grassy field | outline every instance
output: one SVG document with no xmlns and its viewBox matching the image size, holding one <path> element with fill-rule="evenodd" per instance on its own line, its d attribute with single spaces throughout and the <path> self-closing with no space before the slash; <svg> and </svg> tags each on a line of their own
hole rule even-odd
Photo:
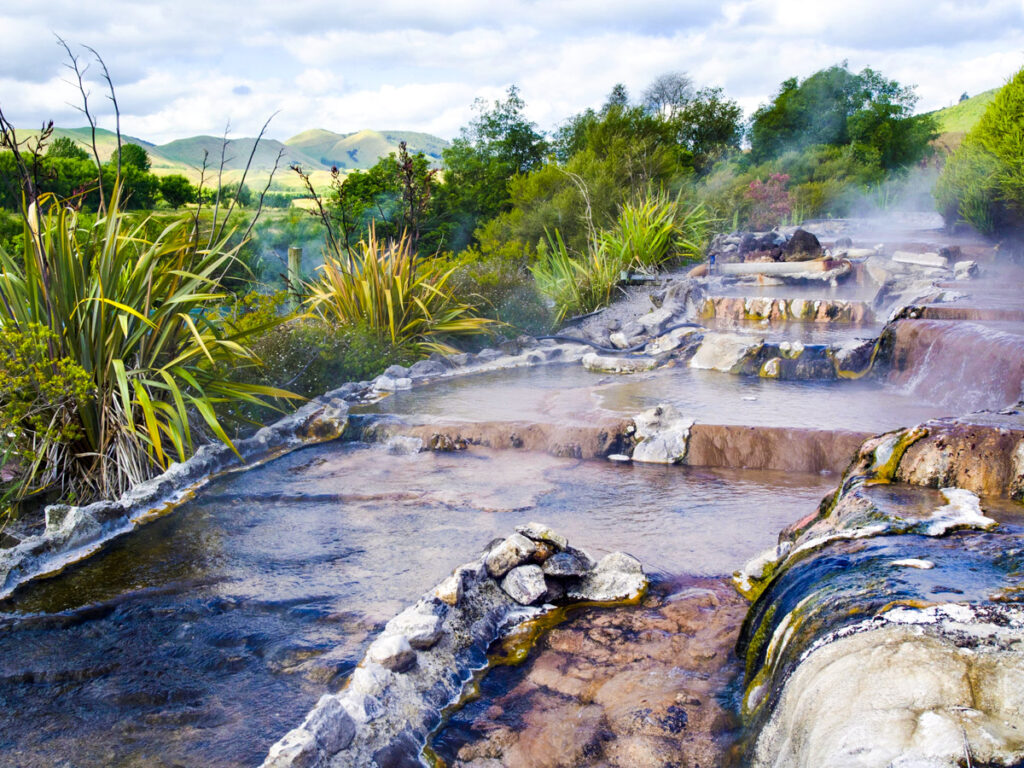
<svg viewBox="0 0 1024 768">
<path fill-rule="evenodd" d="M 953 106 L 938 110 L 934 113 L 938 119 L 939 133 L 966 133 L 976 124 L 999 89 L 995 88 L 976 95 Z"/>
</svg>

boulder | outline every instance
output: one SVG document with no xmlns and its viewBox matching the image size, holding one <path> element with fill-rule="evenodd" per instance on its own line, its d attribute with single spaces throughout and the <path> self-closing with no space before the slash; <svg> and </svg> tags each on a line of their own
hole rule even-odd
<svg viewBox="0 0 1024 768">
<path fill-rule="evenodd" d="M 383 374 L 394 379 L 405 378 L 409 377 L 409 368 L 395 363 L 384 370 Z"/>
<path fill-rule="evenodd" d="M 442 363 L 430 359 L 418 361 L 411 366 L 408 374 L 410 378 L 420 378 L 438 376 L 443 375 L 446 369 Z"/>
<path fill-rule="evenodd" d="M 690 430 L 694 423 L 693 419 L 684 417 L 672 406 L 663 404 L 643 412 L 634 417 L 634 439 L 638 441 L 632 455 L 634 461 L 650 463 L 675 464 L 683 461 L 687 452 Z"/>
<path fill-rule="evenodd" d="M 559 551 L 565 550 L 568 545 L 568 540 L 563 536 L 542 523 L 534 522 L 526 523 L 528 524 L 516 526 L 516 532 L 521 534 L 536 542 L 545 542 L 551 544 Z"/>
<path fill-rule="evenodd" d="M 485 566 L 488 574 L 495 578 L 502 577 L 512 569 L 525 563 L 537 552 L 537 544 L 520 533 L 516 533 L 504 540 L 487 554 L 485 560 Z"/>
<path fill-rule="evenodd" d="M 530 605 L 536 602 L 548 592 L 543 572 L 540 566 L 531 564 L 517 567 L 508 572 L 501 582 L 501 588 L 510 597 L 521 605 Z"/>
<path fill-rule="evenodd" d="M 592 572 L 567 588 L 566 593 L 569 598 L 592 601 L 615 601 L 635 599 L 641 595 L 648 584 L 640 563 L 636 558 L 621 552 L 614 552 L 602 558 Z"/>
<path fill-rule="evenodd" d="M 403 635 L 386 635 L 380 637 L 372 643 L 367 652 L 367 658 L 372 662 L 394 672 L 402 672 L 408 670 L 415 664 L 416 654 L 407 638 Z"/>
<path fill-rule="evenodd" d="M 557 553 L 543 563 L 541 567 L 544 574 L 559 577 L 581 577 L 586 575 L 595 568 L 594 563 L 586 553 L 573 548 L 568 548 L 564 551 Z"/>
<path fill-rule="evenodd" d="M 783 247 L 783 260 L 788 262 L 807 261 L 819 258 L 823 253 L 821 245 L 817 237 L 813 234 L 799 227 Z"/>
<path fill-rule="evenodd" d="M 972 260 L 962 260 L 954 263 L 954 272 L 956 280 L 964 280 L 976 277 L 979 271 L 977 263 Z"/>
<path fill-rule="evenodd" d="M 746 356 L 755 352 L 763 346 L 763 338 L 739 334 L 717 333 L 706 333 L 696 353 L 689 363 L 690 367 L 701 369 L 729 372 L 741 364 Z"/>
<path fill-rule="evenodd" d="M 386 626 L 386 632 L 390 634 L 402 635 L 406 638 L 413 649 L 423 650 L 431 648 L 440 640 L 443 634 L 442 626 L 443 622 L 442 616 L 432 613 L 424 613 L 414 608 L 407 609 L 388 622 Z"/>
</svg>

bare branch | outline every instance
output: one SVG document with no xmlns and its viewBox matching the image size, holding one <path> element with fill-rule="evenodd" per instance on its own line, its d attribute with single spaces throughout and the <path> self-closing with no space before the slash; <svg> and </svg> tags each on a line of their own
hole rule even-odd
<svg viewBox="0 0 1024 768">
<path fill-rule="evenodd" d="M 217 180 L 217 188 L 214 203 L 212 208 L 213 214 L 209 241 L 206 248 L 212 247 L 217 226 L 217 220 L 219 215 L 223 173 L 228 142 L 228 134 L 230 130 L 230 119 L 226 125 L 222 141 L 220 161 L 218 169 Z"/>
<path fill-rule="evenodd" d="M 116 123 L 117 149 L 117 178 L 120 178 L 121 172 L 121 161 L 122 139 L 120 128 L 120 113 L 115 91 L 112 80 L 105 62 L 97 51 L 93 48 L 89 46 L 83 46 L 93 54 L 103 70 L 103 76 L 108 85 L 110 93 L 108 97 L 111 101 L 114 107 Z"/>
<path fill-rule="evenodd" d="M 274 112 L 265 122 L 255 140 L 245 167 L 234 196 L 222 223 L 221 227 L 216 239 L 219 240 L 223 233 L 232 212 L 238 201 L 241 190 L 249 171 L 259 145 L 270 123 L 279 112 Z"/>
<path fill-rule="evenodd" d="M 247 240 L 253 229 L 262 211 L 265 197 L 273 181 L 274 176 L 278 169 L 280 161 L 285 153 L 284 146 L 280 149 L 266 184 L 259 197 L 257 208 L 249 225 L 242 239 L 243 241 Z"/>
</svg>

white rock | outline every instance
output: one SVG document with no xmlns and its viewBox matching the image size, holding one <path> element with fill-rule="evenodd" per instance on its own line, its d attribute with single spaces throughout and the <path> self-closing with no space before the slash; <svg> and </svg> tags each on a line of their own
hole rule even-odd
<svg viewBox="0 0 1024 768">
<path fill-rule="evenodd" d="M 970 260 L 962 260 L 954 263 L 954 272 L 956 280 L 965 280 L 974 277 L 978 274 L 979 269 L 976 261 Z"/>
<path fill-rule="evenodd" d="M 599 561 L 595 569 L 588 575 L 580 579 L 579 583 L 568 587 L 567 594 L 571 599 L 606 602 L 633 599 L 639 596 L 648 584 L 640 563 L 636 558 L 621 552 L 616 552 L 607 555 Z"/>
<path fill-rule="evenodd" d="M 914 558 L 903 558 L 905 559 L 894 560 L 889 563 L 890 566 L 895 567 L 905 567 L 926 570 L 934 569 L 935 565 L 933 562 L 926 560 Z"/>
<path fill-rule="evenodd" d="M 944 488 L 939 490 L 949 503 L 933 512 L 923 532 L 927 535 L 940 536 L 954 529 L 971 528 L 986 530 L 996 527 L 998 522 L 982 514 L 979 497 L 971 491 L 957 488 Z"/>
<path fill-rule="evenodd" d="M 515 533 L 499 544 L 486 555 L 485 564 L 488 574 L 495 578 L 503 576 L 512 569 L 528 561 L 537 550 L 536 543 L 519 533 Z"/>
<path fill-rule="evenodd" d="M 563 536 L 554 531 L 549 527 L 542 523 L 536 522 L 529 522 L 528 524 L 516 526 L 516 531 L 521 534 L 534 541 L 539 541 L 548 543 L 553 545 L 560 550 L 564 550 L 568 545 L 568 540 Z"/>
<path fill-rule="evenodd" d="M 609 339 L 611 345 L 618 349 L 624 349 L 631 346 L 627 337 L 621 331 L 617 331 L 610 334 Z"/>
<path fill-rule="evenodd" d="M 304 721 L 302 728 L 314 736 L 321 751 L 328 755 L 332 755 L 345 748 L 351 743 L 356 731 L 356 724 L 337 696 L 327 694 L 321 697 L 317 704 Z"/>
<path fill-rule="evenodd" d="M 442 617 L 432 613 L 425 613 L 418 611 L 414 608 L 409 608 L 399 614 L 388 622 L 385 629 L 385 633 L 404 636 L 412 648 L 422 650 L 433 647 L 441 638 L 443 634 L 443 621 Z"/>
<path fill-rule="evenodd" d="M 948 259 L 934 252 L 922 253 L 916 253 L 904 251 L 896 251 L 891 255 L 891 260 L 895 262 L 919 266 L 944 268 L 948 266 Z"/>
<path fill-rule="evenodd" d="M 595 352 L 591 352 L 584 355 L 581 360 L 584 367 L 589 370 L 598 372 L 621 373 L 635 373 L 651 370 L 658 365 L 658 361 L 649 357 L 633 357 L 602 355 Z"/>
<path fill-rule="evenodd" d="M 669 405 L 661 404 L 634 417 L 635 432 L 634 439 L 638 441 L 631 458 L 636 462 L 671 464 L 678 463 L 684 460 L 687 450 L 690 430 L 694 423 L 693 419 L 683 417 L 676 409 Z"/>
<path fill-rule="evenodd" d="M 501 588 L 514 600 L 522 605 L 530 605 L 536 602 L 546 594 L 547 588 L 543 572 L 539 566 L 530 564 L 517 567 L 508 572 L 501 582 Z"/>
<path fill-rule="evenodd" d="M 315 736 L 302 728 L 296 728 L 289 732 L 271 747 L 261 768 L 308 768 L 314 764 L 318 757 L 317 743 Z"/>
<path fill-rule="evenodd" d="M 457 575 L 452 575 L 443 580 L 435 589 L 433 594 L 448 605 L 453 606 L 457 605 L 462 600 L 463 594 L 463 582 L 461 576 Z"/>
<path fill-rule="evenodd" d="M 762 338 L 737 334 L 715 333 L 706 333 L 696 353 L 689 363 L 691 368 L 729 372 L 739 364 L 749 352 L 756 350 L 764 343 Z"/>
<path fill-rule="evenodd" d="M 415 663 L 416 655 L 408 639 L 403 635 L 388 635 L 377 638 L 370 646 L 367 652 L 367 658 L 372 662 L 380 665 L 386 669 L 396 672 L 402 672 L 408 670 Z"/>
</svg>

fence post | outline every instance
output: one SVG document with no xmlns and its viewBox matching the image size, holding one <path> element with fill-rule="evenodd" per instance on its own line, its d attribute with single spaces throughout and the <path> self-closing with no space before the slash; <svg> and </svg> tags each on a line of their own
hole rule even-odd
<svg viewBox="0 0 1024 768">
<path fill-rule="evenodd" d="M 288 247 L 287 279 L 289 285 L 290 301 L 293 309 L 297 309 L 300 304 L 301 300 L 300 288 L 301 284 L 301 264 L 303 251 L 301 247 Z"/>
</svg>

